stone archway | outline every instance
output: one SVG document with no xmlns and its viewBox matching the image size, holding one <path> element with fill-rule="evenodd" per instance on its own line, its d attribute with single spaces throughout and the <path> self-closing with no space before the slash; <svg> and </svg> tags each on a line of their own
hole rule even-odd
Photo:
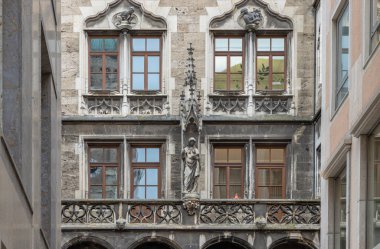
<svg viewBox="0 0 380 249">
<path fill-rule="evenodd" d="M 69 249 L 107 249 L 107 248 L 93 242 L 88 242 L 88 241 L 86 242 L 81 242 L 73 245 L 68 248 Z"/>
<path fill-rule="evenodd" d="M 62 246 L 62 249 L 113 249 L 113 247 L 106 241 L 102 239 L 92 236 L 80 236 L 82 237 L 77 237 L 71 240 Z"/>
<path fill-rule="evenodd" d="M 202 247 L 202 249 L 221 249 L 225 248 L 232 249 L 252 249 L 252 246 L 246 241 L 242 239 L 235 237 L 227 237 L 229 238 L 221 237 L 217 237 L 206 242 Z"/>
<path fill-rule="evenodd" d="M 303 240 L 296 240 L 288 239 L 284 239 L 280 241 L 279 241 L 271 246 L 270 249 L 314 249 L 316 248 L 309 243 Z"/>
<path fill-rule="evenodd" d="M 174 249 L 174 248 L 167 244 L 162 242 L 157 241 L 154 241 L 150 242 L 146 242 L 141 244 L 134 248 L 137 249 Z"/>
<path fill-rule="evenodd" d="M 145 237 L 136 241 L 129 247 L 127 248 L 132 249 L 181 249 L 180 246 L 175 243 L 175 242 L 164 237 L 159 236 L 154 238 L 150 237 Z"/>
</svg>

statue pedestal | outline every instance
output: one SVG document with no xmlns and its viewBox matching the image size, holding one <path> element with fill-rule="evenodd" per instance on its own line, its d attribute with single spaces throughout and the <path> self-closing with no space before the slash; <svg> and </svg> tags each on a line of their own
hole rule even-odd
<svg viewBox="0 0 380 249">
<path fill-rule="evenodd" d="M 190 215 L 194 215 L 199 208 L 200 206 L 200 197 L 198 193 L 184 193 L 183 196 L 183 207 L 187 212 Z"/>
</svg>

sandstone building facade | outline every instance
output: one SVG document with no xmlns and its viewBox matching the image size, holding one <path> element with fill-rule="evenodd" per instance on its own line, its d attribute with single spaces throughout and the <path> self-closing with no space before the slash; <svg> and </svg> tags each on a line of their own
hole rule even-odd
<svg viewBox="0 0 380 249">
<path fill-rule="evenodd" d="M 322 36 L 321 40 L 324 62 L 321 66 L 322 98 L 321 133 L 322 164 L 321 201 L 322 205 L 321 240 L 321 248 L 362 248 L 371 249 L 380 247 L 380 237 L 379 220 L 380 206 L 379 201 L 380 193 L 379 188 L 380 184 L 379 161 L 380 81 L 379 75 L 380 61 L 379 37 L 380 29 L 380 0 L 343 1 L 324 1 L 320 10 L 323 17 L 321 28 Z"/>
<path fill-rule="evenodd" d="M 60 218 L 61 207 L 60 196 L 61 192 L 59 183 L 61 174 L 60 161 L 61 127 L 60 78 L 61 71 L 60 66 L 60 0 L 1 0 L 0 5 L 1 22 L 0 27 L 0 90 L 1 94 L 0 109 L 0 238 L 0 249 L 21 249 L 30 248 L 37 249 L 59 248 L 61 241 Z"/>
<path fill-rule="evenodd" d="M 320 86 L 319 69 L 315 63 L 320 55 L 316 33 L 317 24 L 320 19 L 319 4 L 312 1 L 243 0 L 237 1 L 198 0 L 194 1 L 182 0 L 139 1 L 135 0 L 63 0 L 62 5 L 62 204 L 61 208 L 62 248 L 138 248 L 159 246 L 166 248 L 215 248 L 221 246 L 236 248 L 320 248 L 320 213 L 318 173 L 319 133 Z"/>
</svg>

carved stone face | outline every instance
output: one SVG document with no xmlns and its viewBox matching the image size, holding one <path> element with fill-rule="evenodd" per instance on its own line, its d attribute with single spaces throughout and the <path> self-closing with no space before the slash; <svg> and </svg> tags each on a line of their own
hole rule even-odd
<svg viewBox="0 0 380 249">
<path fill-rule="evenodd" d="M 189 146 L 193 147 L 195 144 L 195 139 L 189 139 Z"/>
</svg>

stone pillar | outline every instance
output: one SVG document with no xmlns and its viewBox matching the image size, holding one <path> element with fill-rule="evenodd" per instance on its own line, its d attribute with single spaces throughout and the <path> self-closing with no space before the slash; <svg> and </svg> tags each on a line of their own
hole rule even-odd
<svg viewBox="0 0 380 249">
<path fill-rule="evenodd" d="M 129 85 L 128 78 L 128 71 L 129 67 L 128 58 L 128 32 L 127 30 L 123 30 L 121 36 L 123 44 L 123 60 L 121 64 L 122 64 L 122 81 L 121 79 L 122 86 L 122 90 L 123 98 L 121 115 L 125 115 L 129 114 L 129 106 L 127 97 L 128 91 L 128 83 Z"/>
<path fill-rule="evenodd" d="M 254 77 L 253 70 L 254 63 L 253 65 L 254 58 L 253 45 L 253 34 L 252 30 L 248 30 L 248 50 L 247 54 L 248 68 L 248 77 L 247 84 L 248 82 L 247 89 L 248 98 L 247 113 L 250 117 L 254 114 L 254 110 L 253 95 L 255 91 Z"/>
</svg>

